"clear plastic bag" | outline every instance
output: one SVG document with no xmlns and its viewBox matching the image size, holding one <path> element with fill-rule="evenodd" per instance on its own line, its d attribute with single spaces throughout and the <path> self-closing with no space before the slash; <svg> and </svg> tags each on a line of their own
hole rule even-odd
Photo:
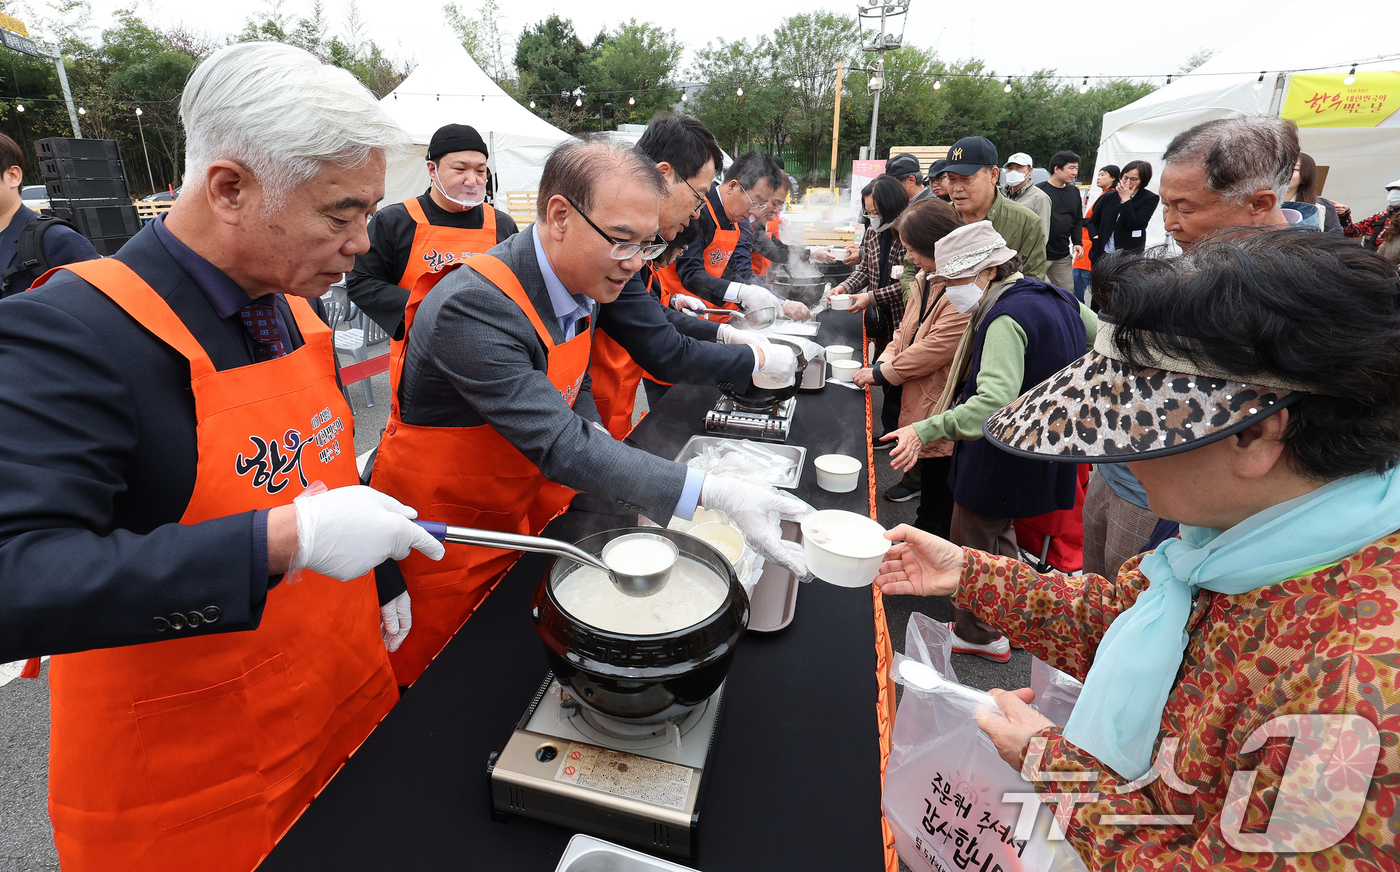
<svg viewBox="0 0 1400 872">
<path fill-rule="evenodd" d="M 991 741 L 975 723 L 979 713 L 996 705 L 988 694 L 959 684 L 951 665 L 952 635 L 946 625 L 915 612 L 907 626 L 906 653 L 892 664 L 893 679 L 905 686 L 894 725 L 892 749 L 885 776 L 883 807 L 899 856 L 915 872 L 1000 869 L 1009 872 L 1084 872 L 1086 866 L 1055 824 L 1051 810 L 1035 800 L 1007 801 L 1008 794 L 1034 795 L 1034 787 L 1001 759 Z"/>
<path fill-rule="evenodd" d="M 1066 725 L 1073 708 L 1083 687 L 1082 683 L 1068 674 L 1053 667 L 1038 658 L 1032 657 L 1031 688 L 1035 694 L 1035 707 L 1044 715 L 1061 727 Z"/>
</svg>

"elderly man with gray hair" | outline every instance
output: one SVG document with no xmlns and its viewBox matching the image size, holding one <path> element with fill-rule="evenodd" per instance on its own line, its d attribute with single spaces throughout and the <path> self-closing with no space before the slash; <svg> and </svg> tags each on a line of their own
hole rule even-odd
<svg viewBox="0 0 1400 872">
<path fill-rule="evenodd" d="M 1293 122 L 1269 116 L 1241 116 L 1204 122 L 1176 135 L 1165 151 L 1160 191 L 1166 229 L 1183 250 L 1212 235 L 1241 226 L 1311 229 L 1294 210 L 1281 208 L 1300 150 L 1297 127 Z M 1084 510 L 1084 572 L 1114 577 L 1122 563 L 1174 532 L 1175 525 L 1164 524 L 1148 507 L 1146 491 L 1124 464 L 1097 465 L 1087 488 Z"/>
<path fill-rule="evenodd" d="M 588 379 L 596 305 L 615 301 L 636 271 L 667 248 L 659 240 L 661 203 L 669 188 L 655 161 L 636 148 L 588 139 L 567 141 L 549 155 L 540 181 L 536 224 L 448 272 L 424 295 L 421 282 L 408 302 L 406 347 L 394 381 L 394 406 L 372 470 L 372 485 L 410 504 L 430 508 L 436 521 L 518 534 L 536 534 L 582 490 L 665 525 L 674 514 L 689 519 L 698 505 L 724 511 L 758 549 L 805 575 L 800 546 L 784 541 L 772 514 L 801 512 L 803 503 L 731 476 L 710 475 L 618 442 L 601 424 Z M 400 684 L 412 683 L 475 610 L 519 554 L 485 547 L 455 546 L 440 564 L 410 556 L 397 562 L 415 604 L 413 633 L 391 657 Z"/>
<path fill-rule="evenodd" d="M 70 266 L 29 292 L 0 301 L 0 590 L 0 659 L 51 654 L 50 811 L 63 870 L 252 870 L 398 699 L 386 649 L 402 642 L 405 598 L 381 611 L 371 569 L 414 548 L 435 559 L 444 549 L 412 521 L 414 510 L 357 483 L 351 412 L 337 386 L 333 337 L 311 306 L 367 247 L 366 220 L 382 197 L 386 155 L 407 146 L 406 137 L 354 77 L 290 46 L 252 42 L 220 49 L 201 64 L 186 85 L 179 111 L 187 133 L 185 190 L 169 214 L 141 230 L 115 257 Z"/>
</svg>

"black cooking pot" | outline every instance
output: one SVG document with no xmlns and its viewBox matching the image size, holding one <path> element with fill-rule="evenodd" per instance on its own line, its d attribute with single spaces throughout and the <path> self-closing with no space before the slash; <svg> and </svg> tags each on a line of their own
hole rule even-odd
<svg viewBox="0 0 1400 872">
<path fill-rule="evenodd" d="M 621 536 L 641 532 L 667 537 L 677 545 L 683 556 L 696 560 L 728 582 L 728 593 L 719 608 L 701 622 L 671 633 L 656 635 L 619 634 L 588 625 L 566 612 L 554 597 L 554 587 L 578 566 L 569 559 L 557 559 L 537 589 L 532 602 L 532 616 L 556 678 L 586 706 L 606 716 L 638 723 L 657 723 L 683 715 L 712 696 L 726 676 L 736 646 L 749 620 L 749 600 L 730 563 L 712 546 L 685 533 L 653 527 L 633 527 L 605 531 L 577 541 L 578 548 L 600 556 L 604 545 Z"/>
<path fill-rule="evenodd" d="M 781 388 L 759 388 L 750 381 L 741 384 L 719 383 L 718 387 L 722 393 L 744 406 L 753 409 L 764 409 L 785 401 L 795 395 L 802 382 L 802 377 L 808 362 L 802 343 L 794 339 L 780 336 L 768 336 L 769 341 L 786 344 L 793 349 L 797 359 L 797 366 L 792 384 Z"/>
</svg>

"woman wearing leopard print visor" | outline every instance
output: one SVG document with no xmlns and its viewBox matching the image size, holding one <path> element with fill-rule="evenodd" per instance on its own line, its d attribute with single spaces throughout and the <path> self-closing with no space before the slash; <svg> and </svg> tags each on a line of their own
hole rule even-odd
<svg viewBox="0 0 1400 872">
<path fill-rule="evenodd" d="M 1400 282 L 1392 265 L 1370 252 L 1322 234 L 1259 233 L 1199 244 L 1182 258 L 1110 262 L 1095 276 L 1106 308 L 1093 351 L 988 419 L 986 438 L 1014 455 L 1070 462 L 1127 463 L 1143 483 L 1155 514 L 1181 522 L 1181 537 L 1124 564 L 1116 579 L 1037 574 L 1013 560 L 963 549 L 909 527 L 898 527 L 877 583 L 885 593 L 949 594 L 1039 657 L 1086 682 L 1066 728 L 1058 728 L 1027 705 L 1030 691 L 994 692 L 1000 709 L 979 721 L 1008 763 L 1036 776 L 1035 790 L 1077 796 L 1067 834 L 1090 868 L 1400 869 L 1400 592 L 1400 473 Z"/>
</svg>

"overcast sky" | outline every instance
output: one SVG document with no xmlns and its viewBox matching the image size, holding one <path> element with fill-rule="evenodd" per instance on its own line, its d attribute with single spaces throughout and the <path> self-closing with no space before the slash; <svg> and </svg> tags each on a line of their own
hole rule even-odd
<svg viewBox="0 0 1400 872">
<path fill-rule="evenodd" d="M 1182 0 L 1152 9 L 1140 8 L 1124 17 L 1124 3 L 1098 0 L 1068 4 L 1017 4 L 1014 20 L 1003 14 L 1001 4 L 953 4 L 936 0 L 911 0 L 905 31 L 905 43 L 934 48 L 946 59 L 981 57 L 998 73 L 1009 74 L 1052 68 L 1065 75 L 1159 76 L 1174 72 L 1189 55 L 1202 48 L 1224 48 L 1249 31 L 1256 16 L 1279 14 L 1278 3 L 1258 0 L 1224 4 L 1216 0 Z M 640 3 L 544 0 L 504 0 L 503 30 L 513 36 L 553 12 L 571 18 L 585 43 L 603 27 L 612 28 L 632 17 L 672 29 L 690 50 L 716 38 L 734 39 L 772 31 L 787 16 L 819 8 L 854 15 L 855 3 L 805 0 L 721 0 L 700 4 L 685 2 Z M 426 31 L 445 28 L 441 0 L 359 0 L 359 9 L 374 38 L 386 51 L 400 58 L 414 57 L 416 40 Z M 250 14 L 266 8 L 265 0 L 241 0 L 221 3 L 198 0 L 137 0 L 144 18 L 163 24 L 183 23 L 218 37 L 239 31 Z M 92 0 L 97 27 L 110 25 L 115 10 L 127 6 L 131 0 Z M 323 0 L 334 30 L 341 27 L 349 7 L 349 0 Z M 310 9 L 311 0 L 282 0 L 283 12 L 295 16 Z M 481 0 L 458 0 L 463 10 L 478 10 Z M 46 0 L 28 0 L 31 9 L 46 12 Z"/>
</svg>

